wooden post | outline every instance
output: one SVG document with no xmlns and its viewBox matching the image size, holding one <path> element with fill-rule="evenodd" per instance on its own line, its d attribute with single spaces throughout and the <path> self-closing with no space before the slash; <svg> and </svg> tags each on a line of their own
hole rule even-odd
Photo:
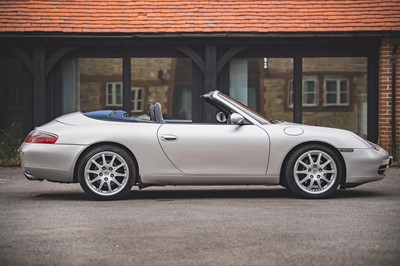
<svg viewBox="0 0 400 266">
<path fill-rule="evenodd" d="M 44 124 L 46 121 L 46 71 L 45 48 L 42 46 L 35 46 L 33 50 L 33 95 L 32 99 L 33 105 L 33 127 L 38 126 Z"/>
</svg>

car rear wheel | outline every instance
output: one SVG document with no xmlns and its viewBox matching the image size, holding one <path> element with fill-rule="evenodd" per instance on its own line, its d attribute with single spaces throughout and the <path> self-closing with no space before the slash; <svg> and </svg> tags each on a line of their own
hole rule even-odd
<svg viewBox="0 0 400 266">
<path fill-rule="evenodd" d="M 341 180 L 344 170 L 339 156 L 331 148 L 318 144 L 310 144 L 298 148 L 291 153 L 285 166 L 285 174 L 288 188 L 293 192 L 298 195 L 305 198 L 325 198 L 331 196 L 336 190 Z"/>
<path fill-rule="evenodd" d="M 81 186 L 85 192 L 95 199 L 104 200 L 120 199 L 129 192 L 134 182 L 136 174 L 136 171 L 134 163 L 130 155 L 124 150 L 118 147 L 110 145 L 104 145 L 89 150 L 82 158 L 79 163 L 79 181 Z"/>
</svg>

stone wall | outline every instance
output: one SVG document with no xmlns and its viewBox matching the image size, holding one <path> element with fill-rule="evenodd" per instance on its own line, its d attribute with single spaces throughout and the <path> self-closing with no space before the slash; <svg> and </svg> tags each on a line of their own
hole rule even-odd
<svg viewBox="0 0 400 266">
<path fill-rule="evenodd" d="M 162 105 L 164 113 L 171 115 L 172 106 L 171 97 L 174 86 L 175 78 L 175 70 L 176 58 L 133 58 L 131 61 L 132 65 L 131 82 L 132 87 L 140 87 L 144 89 L 144 107 L 149 103 L 153 103 L 158 100 Z M 104 58 L 79 58 L 80 87 L 80 105 L 82 111 L 105 109 L 110 109 L 121 108 L 121 106 L 106 106 L 106 84 L 109 82 L 122 82 L 122 59 Z M 135 115 L 144 114 L 146 110 L 141 113 L 135 113 Z"/>
<path fill-rule="evenodd" d="M 347 129 L 356 132 L 361 135 L 365 135 L 367 127 L 366 123 L 367 82 L 367 58 L 303 58 L 303 76 L 317 79 L 317 106 L 309 107 L 303 106 L 303 123 L 313 125 L 326 126 Z M 265 71 L 261 81 L 262 86 L 264 101 L 263 107 L 261 111 L 267 116 L 277 119 L 288 121 L 293 121 L 293 110 L 289 103 L 289 89 L 290 83 L 293 78 L 293 59 L 289 58 L 270 58 L 268 61 L 268 69 Z M 349 106 L 324 106 L 324 77 L 335 77 L 347 79 L 349 82 Z"/>
</svg>

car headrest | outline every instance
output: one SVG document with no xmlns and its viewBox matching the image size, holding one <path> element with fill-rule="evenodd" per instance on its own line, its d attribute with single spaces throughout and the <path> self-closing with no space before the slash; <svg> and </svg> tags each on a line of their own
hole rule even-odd
<svg viewBox="0 0 400 266">
<path fill-rule="evenodd" d="M 158 102 L 157 102 L 153 105 L 154 109 L 153 107 L 155 117 L 155 121 L 161 123 L 165 123 L 165 120 L 163 119 L 162 108 L 160 103 Z"/>
</svg>

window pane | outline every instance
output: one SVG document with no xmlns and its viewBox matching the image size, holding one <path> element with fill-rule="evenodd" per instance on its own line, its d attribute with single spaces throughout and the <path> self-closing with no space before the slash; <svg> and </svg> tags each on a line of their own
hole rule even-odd
<svg viewBox="0 0 400 266">
<path fill-rule="evenodd" d="M 315 102 L 315 95 L 313 94 L 307 94 L 305 97 L 305 103 L 310 104 L 316 103 Z"/>
<path fill-rule="evenodd" d="M 340 96 L 340 103 L 343 104 L 347 104 L 348 102 L 347 96 L 348 97 L 347 93 L 341 93 Z"/>
<path fill-rule="evenodd" d="M 116 100 L 115 104 L 120 105 L 122 105 L 122 95 L 121 94 L 117 94 L 116 99 Z"/>
<path fill-rule="evenodd" d="M 340 88 L 341 92 L 347 92 L 347 81 L 340 81 Z"/>
<path fill-rule="evenodd" d="M 321 103 L 316 106 L 312 109 L 303 109 L 303 123 L 312 125 L 316 125 L 340 128 L 349 130 L 365 137 L 367 136 L 367 57 L 322 57 L 320 58 L 303 58 L 302 65 L 303 75 L 316 76 L 318 80 L 323 81 L 323 86 L 318 86 L 318 95 L 321 95 Z"/>
<path fill-rule="evenodd" d="M 132 116 L 148 117 L 148 106 L 157 102 L 161 104 L 164 117 L 166 119 L 191 120 L 192 116 L 192 101 L 191 97 L 192 87 L 192 61 L 187 58 L 162 57 L 158 58 L 131 58 L 132 72 L 132 87 L 142 88 L 137 91 L 136 98 L 132 99 L 136 104 L 137 110 L 132 109 Z"/>
<path fill-rule="evenodd" d="M 337 100 L 337 98 L 336 94 L 329 93 L 328 95 L 327 93 L 327 103 L 331 104 L 335 104 Z"/>
<path fill-rule="evenodd" d="M 303 89 L 307 92 L 314 92 L 315 88 L 315 82 L 313 81 L 307 81 L 306 83 L 306 87 Z"/>
<path fill-rule="evenodd" d="M 337 89 L 337 82 L 335 81 L 326 81 L 326 86 L 327 92 L 334 93 L 336 93 Z"/>
<path fill-rule="evenodd" d="M 292 95 L 293 65 L 293 58 L 261 58 L 233 58 L 228 65 L 228 78 L 224 81 L 229 83 L 229 92 L 230 96 L 243 103 L 252 109 L 258 112 L 262 115 L 271 118 L 288 121 L 293 121 Z"/>
<path fill-rule="evenodd" d="M 121 84 L 117 83 L 116 85 L 115 83 L 116 93 L 117 94 L 121 94 L 122 90 L 121 89 Z"/>
<path fill-rule="evenodd" d="M 107 86 L 107 93 L 111 95 L 112 94 L 113 86 L 110 82 Z"/>
<path fill-rule="evenodd" d="M 74 58 L 70 59 L 65 59 L 62 64 L 62 76 L 63 82 L 62 86 L 63 94 L 63 113 L 75 111 L 89 111 L 107 109 L 111 107 L 120 108 L 122 104 L 122 59 L 106 58 Z"/>
</svg>

